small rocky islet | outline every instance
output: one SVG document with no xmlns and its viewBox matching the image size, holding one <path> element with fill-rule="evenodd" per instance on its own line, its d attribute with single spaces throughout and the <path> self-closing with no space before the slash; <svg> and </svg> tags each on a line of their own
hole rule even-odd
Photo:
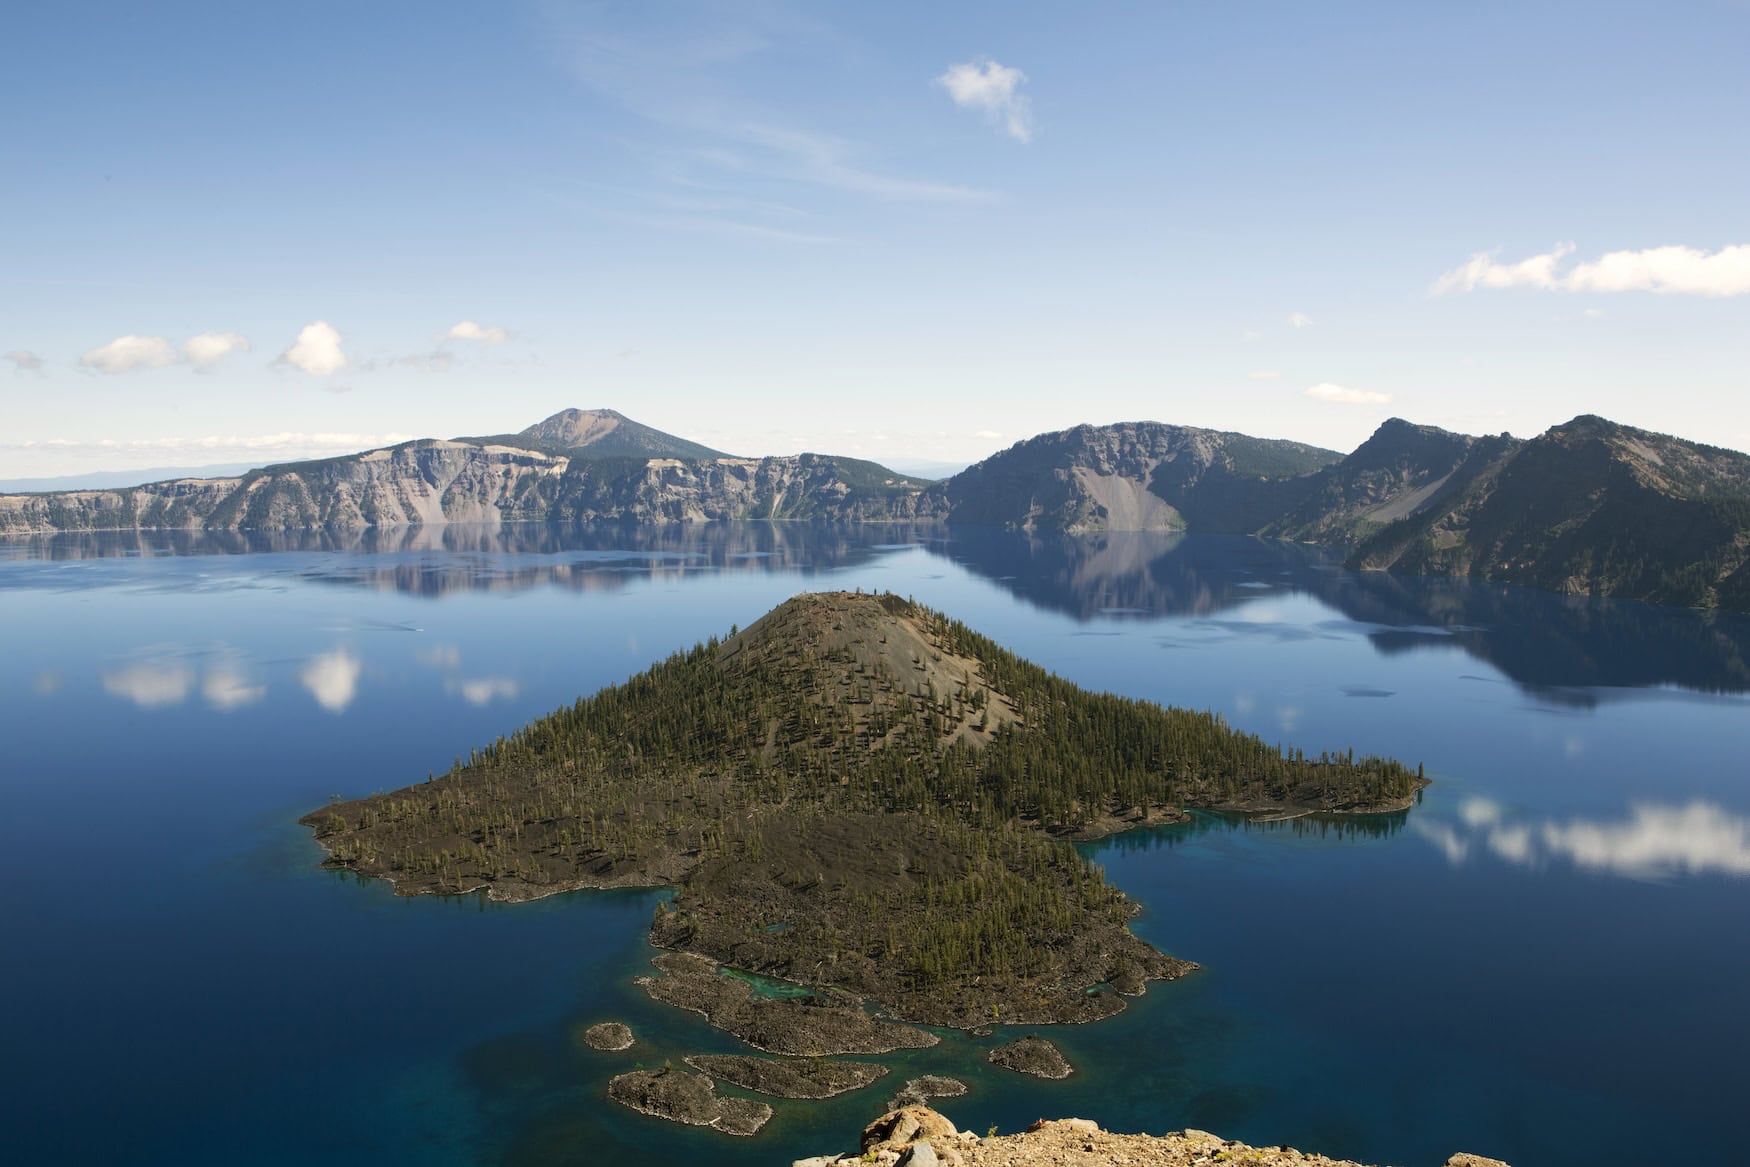
<svg viewBox="0 0 1750 1167">
<path fill-rule="evenodd" d="M 1073 1074 L 1073 1067 L 1053 1043 L 1036 1035 L 1029 1035 L 995 1047 L 987 1052 L 987 1060 L 993 1064 L 1013 1071 L 1047 1079 L 1063 1079 Z"/>
<path fill-rule="evenodd" d="M 713 1128 L 731 1135 L 752 1136 L 769 1120 L 773 1112 L 769 1104 L 748 1099 L 717 1096 L 712 1078 L 702 1074 L 665 1067 L 658 1070 L 635 1070 L 615 1076 L 608 1084 L 608 1098 L 640 1112 L 683 1124 Z"/>
<path fill-rule="evenodd" d="M 635 1042 L 635 1035 L 630 1027 L 621 1022 L 600 1022 L 588 1026 L 581 1031 L 579 1038 L 584 1044 L 595 1050 L 605 1052 L 619 1052 L 630 1048 Z"/>
</svg>

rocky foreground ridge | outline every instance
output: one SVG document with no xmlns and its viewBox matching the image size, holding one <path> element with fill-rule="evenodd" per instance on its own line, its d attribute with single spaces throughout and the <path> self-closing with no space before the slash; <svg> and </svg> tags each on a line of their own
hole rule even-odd
<svg viewBox="0 0 1750 1167">
<path fill-rule="evenodd" d="M 958 1131 L 949 1119 L 928 1107 L 910 1106 L 888 1112 L 864 1129 L 858 1151 L 796 1160 L 792 1167 L 835 1167 L 839 1164 L 876 1164 L 885 1167 L 1021 1167 L 1152 1165 L 1156 1167 L 1200 1167 L 1219 1164 L 1235 1167 L 1359 1167 L 1363 1165 L 1291 1149 L 1252 1147 L 1195 1129 L 1156 1136 L 1113 1134 L 1087 1119 L 1038 1120 L 1024 1133 L 982 1138 L 970 1132 Z M 1445 1167 L 1509 1167 L 1500 1160 L 1460 1152 L 1448 1158 Z"/>
</svg>

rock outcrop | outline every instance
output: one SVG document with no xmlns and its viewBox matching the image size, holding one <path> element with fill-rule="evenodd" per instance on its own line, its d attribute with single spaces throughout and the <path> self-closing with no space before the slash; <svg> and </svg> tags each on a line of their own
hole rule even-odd
<svg viewBox="0 0 1750 1167">
<path fill-rule="evenodd" d="M 1112 1134 L 1086 1119 L 1039 1120 L 1021 1134 L 981 1138 L 969 1132 L 959 1132 L 948 1118 L 926 1107 L 910 1106 L 890 1111 L 865 1128 L 858 1151 L 795 1160 L 792 1167 L 835 1167 L 839 1164 L 876 1164 L 885 1167 L 1056 1167 L 1067 1163 L 1085 1167 L 1209 1167 L 1219 1163 L 1238 1167 L 1363 1167 L 1356 1163 L 1283 1147 L 1252 1147 L 1202 1131 L 1189 1130 L 1157 1136 Z M 1502 1161 L 1466 1153 L 1453 1154 L 1444 1167 L 1509 1167 Z"/>
</svg>

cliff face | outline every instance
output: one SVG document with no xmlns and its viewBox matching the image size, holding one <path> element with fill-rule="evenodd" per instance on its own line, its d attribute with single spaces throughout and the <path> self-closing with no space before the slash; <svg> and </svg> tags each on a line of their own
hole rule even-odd
<svg viewBox="0 0 1750 1167">
<path fill-rule="evenodd" d="M 1143 421 L 1102 427 L 1084 426 L 1027 440 L 968 469 L 937 487 L 954 522 L 1076 532 L 1096 530 L 1177 530 L 1190 526 L 1229 529 L 1259 526 L 1305 489 L 1296 481 L 1341 458 L 1337 453 L 1301 444 Z"/>
<path fill-rule="evenodd" d="M 171 481 L 122 490 L 0 496 L 0 533 L 119 529 L 293 530 L 536 520 L 627 520 L 646 523 L 727 519 L 887 520 L 939 517 L 939 504 L 924 492 L 925 484 L 860 461 L 809 454 L 758 459 L 578 458 L 498 444 L 427 440 L 344 458 L 272 467 L 237 478 Z"/>
</svg>

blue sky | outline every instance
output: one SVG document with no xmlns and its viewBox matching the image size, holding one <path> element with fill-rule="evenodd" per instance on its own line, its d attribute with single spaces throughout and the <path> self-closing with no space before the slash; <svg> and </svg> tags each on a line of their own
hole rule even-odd
<svg viewBox="0 0 1750 1167">
<path fill-rule="evenodd" d="M 1584 411 L 1741 450 L 1750 446 L 1750 3 L 1184 4 L 421 3 L 68 3 L 9 6 L 0 91 L 0 477 L 309 456 L 397 439 L 516 430 L 565 406 L 603 406 L 739 454 L 824 450 L 881 459 L 969 461 L 1044 429 L 1145 418 L 1296 438 L 1348 450 L 1390 415 L 1466 431 L 1532 434 Z"/>
</svg>

